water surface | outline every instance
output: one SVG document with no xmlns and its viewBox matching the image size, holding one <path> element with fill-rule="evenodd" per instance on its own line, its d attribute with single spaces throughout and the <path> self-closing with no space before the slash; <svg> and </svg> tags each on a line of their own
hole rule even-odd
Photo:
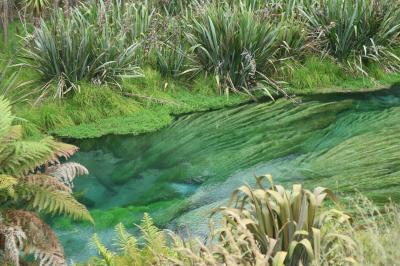
<svg viewBox="0 0 400 266">
<path fill-rule="evenodd" d="M 203 234 L 206 229 L 206 215 L 211 208 L 225 203 L 232 190 L 246 182 L 251 183 L 255 174 L 272 173 L 275 181 L 288 185 L 292 183 L 302 183 L 308 186 L 326 186 L 344 196 L 359 190 L 379 202 L 383 202 L 389 197 L 398 200 L 400 196 L 400 89 L 393 89 L 381 92 L 364 94 L 330 95 L 303 99 L 300 105 L 284 99 L 271 103 L 250 104 L 216 111 L 192 114 L 180 117 L 170 126 L 158 132 L 139 136 L 108 136 L 97 139 L 78 141 L 81 150 L 72 160 L 83 164 L 90 170 L 90 176 L 78 178 L 75 183 L 77 195 L 91 210 L 96 221 L 96 227 L 69 225 L 63 220 L 55 222 L 60 237 L 64 244 L 68 257 L 79 261 L 90 255 L 87 242 L 93 232 L 98 232 L 107 243 L 113 238 L 112 227 L 120 220 L 129 227 L 139 221 L 144 212 L 149 212 L 158 224 L 176 229 L 188 227 L 197 234 Z"/>
</svg>

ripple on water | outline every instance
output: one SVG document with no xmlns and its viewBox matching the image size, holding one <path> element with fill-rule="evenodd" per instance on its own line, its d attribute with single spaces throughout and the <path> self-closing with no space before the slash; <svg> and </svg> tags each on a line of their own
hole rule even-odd
<svg viewBox="0 0 400 266">
<path fill-rule="evenodd" d="M 226 202 L 232 190 L 246 182 L 252 183 L 254 174 L 272 173 L 276 181 L 286 184 L 300 182 L 309 186 L 322 185 L 337 191 L 351 192 L 357 189 L 382 202 L 389 196 L 400 200 L 400 102 L 399 91 L 395 89 L 384 92 L 325 99 L 306 99 L 301 105 L 285 100 L 279 100 L 273 103 L 253 104 L 210 112 L 192 114 L 178 118 L 172 125 L 158 132 L 139 136 L 108 136 L 97 139 L 80 141 L 81 151 L 72 159 L 87 166 L 91 176 L 77 179 L 76 190 L 82 201 L 88 204 L 93 213 L 99 213 L 98 220 L 103 227 L 94 229 L 88 226 L 73 224 L 74 231 L 61 230 L 57 231 L 65 247 L 68 257 L 78 260 L 86 259 L 91 253 L 87 252 L 87 241 L 95 231 L 104 237 L 106 244 L 115 222 L 122 220 L 128 227 L 139 221 L 144 211 L 149 212 L 159 224 L 177 229 L 187 226 L 201 236 L 206 230 L 208 221 L 204 217 L 210 209 Z"/>
</svg>

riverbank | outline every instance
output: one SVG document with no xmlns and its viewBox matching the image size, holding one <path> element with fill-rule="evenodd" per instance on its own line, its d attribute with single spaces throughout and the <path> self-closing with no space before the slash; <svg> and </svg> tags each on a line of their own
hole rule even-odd
<svg viewBox="0 0 400 266">
<path fill-rule="evenodd" d="M 61 99 L 46 98 L 39 103 L 33 104 L 35 98 L 14 106 L 17 115 L 31 123 L 33 131 L 41 131 L 58 137 L 79 139 L 86 138 L 93 138 L 111 134 L 121 135 L 126 134 L 136 135 L 156 131 L 168 125 L 173 121 L 175 116 L 189 113 L 220 109 L 225 107 L 234 106 L 253 101 L 256 99 L 245 94 L 220 94 L 213 78 L 203 77 L 189 82 L 163 79 L 159 73 L 151 69 L 146 69 L 143 77 L 124 81 L 121 89 L 112 88 L 106 85 L 96 85 L 85 83 L 80 84 L 80 92 Z M 329 62 L 312 59 L 301 67 L 286 75 L 287 82 L 283 86 L 284 90 L 291 96 L 300 97 L 318 94 L 364 92 L 383 90 L 400 81 L 400 73 L 371 73 L 370 77 L 358 76 L 352 76 Z M 259 100 L 271 100 L 262 94 L 256 95 Z M 24 73 L 22 82 L 27 79 L 28 74 Z M 284 96 L 280 95 L 272 95 L 275 99 Z M 284 76 L 276 78 L 284 79 Z"/>
<path fill-rule="evenodd" d="M 101 85 L 96 85 L 89 81 L 79 82 L 79 92 L 66 95 L 60 98 L 52 97 L 57 86 L 55 82 L 47 84 L 31 68 L 19 67 L 19 74 L 16 78 L 17 84 L 29 83 L 26 89 L 28 96 L 21 102 L 14 105 L 14 112 L 21 118 L 29 122 L 28 134 L 45 133 L 64 138 L 94 138 L 112 134 L 121 135 L 128 134 L 135 135 L 157 131 L 171 124 L 176 116 L 193 112 L 199 112 L 231 107 L 257 100 L 272 100 L 265 94 L 256 90 L 252 91 L 254 98 L 243 92 L 237 93 L 225 91 L 221 91 L 217 77 L 203 74 L 191 79 L 186 79 L 182 77 L 166 78 L 161 75 L 159 71 L 147 65 L 142 72 L 143 76 L 129 79 L 124 79 L 118 87 L 105 84 Z M 400 73 L 387 72 L 379 65 L 371 64 L 365 68 L 365 74 L 351 72 L 330 58 L 322 58 L 312 55 L 304 57 L 301 61 L 294 61 L 279 65 L 272 79 L 277 81 L 282 90 L 292 97 L 311 96 L 317 94 L 324 94 L 368 92 L 385 89 L 400 81 Z M 0 53 L 0 66 L 17 64 L 20 53 L 20 45 L 16 34 L 12 34 L 7 49 Z M 9 27 L 12 32 L 17 32 L 21 25 L 14 23 Z M 285 96 L 281 93 L 271 95 L 275 99 Z M 18 67 L 14 67 L 8 70 L 11 74 L 17 71 Z M 42 90 L 46 90 L 46 95 L 41 95 Z"/>
</svg>

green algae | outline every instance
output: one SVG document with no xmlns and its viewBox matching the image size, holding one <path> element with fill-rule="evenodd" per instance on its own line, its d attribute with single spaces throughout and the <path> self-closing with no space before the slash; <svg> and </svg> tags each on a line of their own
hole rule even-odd
<svg viewBox="0 0 400 266">
<path fill-rule="evenodd" d="M 156 221 L 157 226 L 164 227 L 174 218 L 184 211 L 187 206 L 188 202 L 186 199 L 178 198 L 173 198 L 175 199 L 164 201 L 159 201 L 154 203 L 150 203 L 146 205 L 132 205 L 124 207 L 114 207 L 106 210 L 100 209 L 92 209 L 90 212 L 95 222 L 94 229 L 99 230 L 114 228 L 118 223 L 122 223 L 127 228 L 133 228 L 140 222 L 143 217 L 143 213 L 149 213 Z M 72 230 L 78 226 L 85 227 L 91 227 L 94 225 L 87 223 L 82 223 L 74 221 L 67 217 L 58 217 L 51 220 L 53 227 L 58 230 Z"/>
</svg>

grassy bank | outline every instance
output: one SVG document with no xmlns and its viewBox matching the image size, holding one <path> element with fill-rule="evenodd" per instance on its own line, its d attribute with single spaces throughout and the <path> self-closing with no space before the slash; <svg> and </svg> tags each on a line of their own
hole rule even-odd
<svg viewBox="0 0 400 266">
<path fill-rule="evenodd" d="M 31 82 L 24 88 L 28 93 L 25 101 L 14 106 L 17 115 L 35 124 L 38 130 L 62 137 L 83 138 L 97 137 L 108 134 L 138 134 L 157 130 L 171 123 L 175 115 L 236 105 L 257 98 L 308 95 L 323 93 L 371 91 L 386 88 L 400 80 L 400 63 L 399 50 L 400 22 L 395 2 L 391 0 L 372 4 L 366 0 L 362 0 L 359 5 L 350 5 L 346 2 L 325 1 L 278 1 L 271 3 L 260 1 L 246 1 L 221 3 L 211 0 L 205 9 L 196 1 L 165 4 L 153 0 L 138 4 L 130 3 L 93 1 L 84 6 L 77 6 L 70 15 L 53 9 L 30 15 L 43 17 L 43 21 L 33 30 L 32 17 L 28 16 L 25 23 L 11 22 L 9 26 L 9 42 L 0 44 L 0 65 L 19 65 L 8 70 L 13 73 L 20 67 L 20 75 L 15 79 L 16 83 Z M 322 19 L 318 12 L 323 12 L 326 19 Z M 107 10 L 103 8 L 105 4 L 112 5 Z M 270 14 L 265 14 L 264 10 L 270 10 Z"/>
<path fill-rule="evenodd" d="M 163 80 L 157 72 L 147 69 L 143 78 L 123 82 L 124 91 L 113 89 L 107 86 L 97 86 L 86 83 L 80 85 L 81 92 L 70 97 L 61 99 L 47 99 L 35 106 L 23 103 L 15 107 L 18 116 L 32 122 L 41 130 L 61 137 L 84 138 L 97 137 L 108 134 L 138 134 L 157 130 L 171 123 L 174 115 L 199 111 L 222 108 L 228 106 L 236 105 L 249 100 L 248 96 L 234 95 L 226 96 L 217 94 L 212 83 L 209 79 L 198 79 L 191 85 L 180 84 L 173 81 Z M 190 85 L 192 89 L 187 89 Z"/>
<path fill-rule="evenodd" d="M 193 112 L 204 111 L 237 105 L 254 99 L 244 94 L 236 94 L 222 95 L 218 93 L 215 80 L 208 77 L 202 77 L 190 82 L 175 81 L 162 78 L 158 72 L 151 69 L 145 69 L 144 77 L 123 81 L 123 90 L 115 89 L 105 85 L 95 85 L 88 83 L 80 83 L 80 93 L 60 99 L 47 98 L 40 103 L 34 105 L 30 102 L 20 103 L 14 107 L 18 116 L 29 121 L 40 130 L 60 137 L 75 138 L 89 138 L 98 137 L 109 134 L 139 134 L 158 130 L 170 124 L 176 115 Z M 388 88 L 393 84 L 400 81 L 400 73 L 385 73 L 376 69 L 368 77 L 350 75 L 331 61 L 310 57 L 299 67 L 284 76 L 288 80 L 284 86 L 288 94 L 300 97 L 323 93 L 365 92 Z"/>
</svg>

